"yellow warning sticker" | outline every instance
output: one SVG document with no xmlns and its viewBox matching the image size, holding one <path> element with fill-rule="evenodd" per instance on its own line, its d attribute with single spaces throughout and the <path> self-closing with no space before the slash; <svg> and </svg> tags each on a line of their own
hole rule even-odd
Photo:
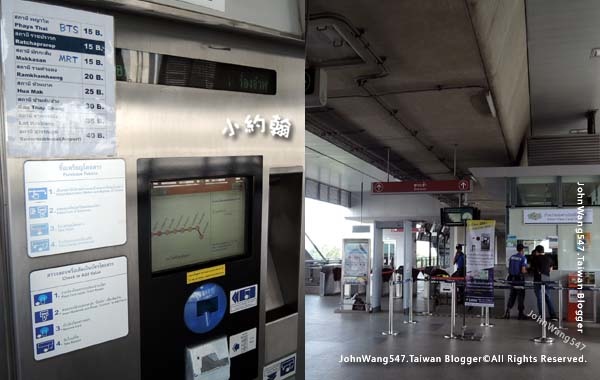
<svg viewBox="0 0 600 380">
<path fill-rule="evenodd" d="M 190 272 L 187 273 L 187 284 L 197 283 L 203 281 L 210 279 L 224 276 L 226 272 L 226 268 L 225 264 L 221 265 L 203 269 Z"/>
</svg>

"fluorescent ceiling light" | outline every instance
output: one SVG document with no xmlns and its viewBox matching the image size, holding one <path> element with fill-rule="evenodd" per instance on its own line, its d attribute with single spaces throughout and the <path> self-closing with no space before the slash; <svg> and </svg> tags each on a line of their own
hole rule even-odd
<svg viewBox="0 0 600 380">
<path fill-rule="evenodd" d="M 491 92 L 492 91 L 487 91 L 487 92 L 485 95 L 486 99 L 491 115 L 495 118 L 497 117 L 496 110 Z"/>
</svg>

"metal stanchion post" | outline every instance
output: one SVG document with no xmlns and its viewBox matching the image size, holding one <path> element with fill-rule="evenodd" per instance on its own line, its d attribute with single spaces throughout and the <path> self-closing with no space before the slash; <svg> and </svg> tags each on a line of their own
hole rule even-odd
<svg viewBox="0 0 600 380">
<path fill-rule="evenodd" d="M 432 295 L 431 294 L 431 280 L 428 276 L 427 280 L 428 286 L 428 294 L 426 306 L 426 311 L 425 315 L 430 316 L 433 314 L 430 311 L 430 303 Z"/>
<path fill-rule="evenodd" d="M 403 323 L 408 324 L 415 324 L 418 322 L 413 320 L 413 283 L 412 279 L 408 279 L 409 289 L 409 295 L 410 293 L 409 302 L 409 320 L 407 321 L 403 321 Z"/>
<path fill-rule="evenodd" d="M 568 328 L 562 326 L 563 316 L 563 290 L 562 283 L 560 280 L 558 283 L 558 329 L 561 330 L 567 330 Z"/>
<path fill-rule="evenodd" d="M 455 282 L 451 282 L 451 319 L 450 333 L 451 334 L 443 336 L 447 339 L 455 339 L 459 338 L 454 334 L 455 321 L 456 317 L 456 286 Z"/>
<path fill-rule="evenodd" d="M 533 341 L 537 343 L 553 343 L 554 339 L 550 337 L 547 337 L 546 316 L 545 288 L 545 284 L 543 283 L 542 282 L 541 289 L 542 311 L 542 336 L 537 338 L 534 338 Z"/>
<path fill-rule="evenodd" d="M 482 311 L 482 314 L 484 322 L 481 323 L 481 326 L 486 327 L 492 327 L 495 325 L 490 323 L 490 316 L 489 307 L 484 307 Z"/>
<path fill-rule="evenodd" d="M 428 285 L 428 295 L 426 301 L 426 311 L 422 312 L 419 312 L 418 315 L 423 316 L 431 316 L 432 314 L 430 311 L 431 288 L 431 282 L 430 278 L 428 278 L 425 280 L 422 281 L 426 281 Z"/>
<path fill-rule="evenodd" d="M 394 314 L 394 282 L 390 277 L 389 286 L 389 310 L 388 331 L 386 332 L 387 331 L 382 332 L 382 335 L 385 335 L 394 336 L 398 335 L 398 332 L 394 331 L 394 320 L 393 322 Z"/>
</svg>

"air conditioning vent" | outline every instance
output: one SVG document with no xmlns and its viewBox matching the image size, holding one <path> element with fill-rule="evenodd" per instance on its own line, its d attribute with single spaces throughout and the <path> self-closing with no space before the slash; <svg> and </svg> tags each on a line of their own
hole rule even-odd
<svg viewBox="0 0 600 380">
<path fill-rule="evenodd" d="M 563 136 L 536 138 L 530 138 L 528 141 L 528 166 L 558 165 L 600 164 L 600 135 L 590 134 L 585 135 Z"/>
</svg>

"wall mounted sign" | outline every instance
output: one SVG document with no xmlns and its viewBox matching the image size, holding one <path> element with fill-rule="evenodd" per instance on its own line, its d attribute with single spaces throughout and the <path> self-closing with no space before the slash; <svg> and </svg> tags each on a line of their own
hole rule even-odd
<svg viewBox="0 0 600 380">
<path fill-rule="evenodd" d="M 554 209 L 543 209 L 531 208 L 529 209 L 523 209 L 523 216 L 524 224 L 576 224 L 580 221 L 586 224 L 593 224 L 593 208 L 584 208 L 582 212 L 576 208 Z"/>
<path fill-rule="evenodd" d="M 115 154 L 115 78 L 113 17 L 61 7 L 25 1 L 2 0 L 2 32 L 3 50 L 5 118 L 7 133 L 7 149 L 9 156 L 30 157 L 106 156 Z"/>
</svg>

